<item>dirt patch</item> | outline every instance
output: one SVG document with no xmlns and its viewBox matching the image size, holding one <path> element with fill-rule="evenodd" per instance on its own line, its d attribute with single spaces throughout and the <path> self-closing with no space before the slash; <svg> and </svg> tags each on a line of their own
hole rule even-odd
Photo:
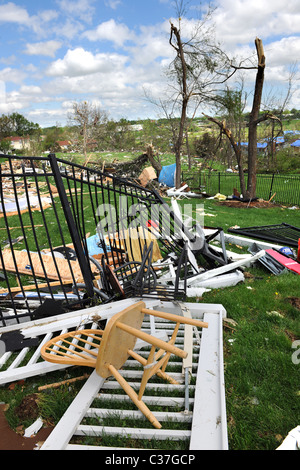
<svg viewBox="0 0 300 470">
<path fill-rule="evenodd" d="M 300 310 L 300 298 L 298 297 L 288 297 L 287 299 L 289 303 L 291 303 L 292 306 Z"/>
<path fill-rule="evenodd" d="M 9 425 L 6 419 L 5 414 L 5 405 L 0 405 L 0 437 L 1 435 L 0 444 L 0 450 L 34 450 L 40 443 L 45 441 L 54 428 L 43 428 L 34 436 L 30 438 L 26 438 L 16 433 Z"/>
<path fill-rule="evenodd" d="M 232 200 L 220 201 L 218 204 L 222 206 L 232 207 L 237 208 L 245 208 L 243 209 L 252 208 L 271 208 L 275 206 L 274 204 L 263 200 L 259 199 L 254 201 L 248 202 L 244 202 L 237 200 Z M 280 205 L 276 205 L 277 207 L 281 207 Z"/>
<path fill-rule="evenodd" d="M 18 417 L 21 421 L 28 419 L 36 420 L 38 418 L 39 414 L 39 410 L 37 401 L 38 399 L 38 395 L 36 394 L 30 394 L 32 395 L 25 396 L 22 401 L 18 407 L 16 407 L 15 412 Z"/>
</svg>

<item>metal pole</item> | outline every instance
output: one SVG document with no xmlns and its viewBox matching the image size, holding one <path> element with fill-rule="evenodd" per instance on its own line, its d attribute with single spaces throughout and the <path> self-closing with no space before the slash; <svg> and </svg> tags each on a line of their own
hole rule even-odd
<svg viewBox="0 0 300 470">
<path fill-rule="evenodd" d="M 83 277 L 88 296 L 91 298 L 94 298 L 93 279 L 90 267 L 86 257 L 84 253 L 80 237 L 74 220 L 69 203 L 65 189 L 60 171 L 57 163 L 56 154 L 49 154 L 49 159 L 56 185 L 60 198 L 62 206 L 66 219 L 71 237 L 80 267 Z"/>
<path fill-rule="evenodd" d="M 269 199 L 271 198 L 272 194 L 273 184 L 275 175 L 273 172 L 271 183 L 269 195 Z"/>
</svg>

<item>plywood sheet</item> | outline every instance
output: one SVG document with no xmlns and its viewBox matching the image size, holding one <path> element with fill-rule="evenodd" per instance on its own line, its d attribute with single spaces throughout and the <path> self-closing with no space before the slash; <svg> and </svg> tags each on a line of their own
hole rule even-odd
<svg viewBox="0 0 300 470">
<path fill-rule="evenodd" d="M 70 283 L 74 282 L 72 271 L 76 282 L 83 278 L 78 261 L 68 261 L 67 259 L 59 258 L 55 258 L 55 262 L 52 256 L 46 255 L 40 255 L 37 253 L 30 253 L 30 258 L 27 251 L 21 251 L 15 250 L 12 254 L 10 248 L 2 251 L 3 259 L 3 263 L 6 270 L 12 272 L 19 272 L 20 274 L 33 275 L 37 277 L 46 278 L 53 280 L 59 280 L 59 273 L 62 281 L 70 281 Z M 91 265 L 92 272 L 96 272 L 96 266 Z M 3 269 L 2 263 L 0 260 L 0 269 Z M 13 253 L 16 261 L 14 262 Z"/>
</svg>

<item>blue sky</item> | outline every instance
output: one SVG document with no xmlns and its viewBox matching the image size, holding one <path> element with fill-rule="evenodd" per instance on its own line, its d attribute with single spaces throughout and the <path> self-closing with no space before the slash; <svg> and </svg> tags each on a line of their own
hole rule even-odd
<svg viewBox="0 0 300 470">
<path fill-rule="evenodd" d="M 143 89 L 148 88 L 156 98 L 163 95 L 165 88 L 163 69 L 172 58 L 172 50 L 168 43 L 169 29 L 169 20 L 175 16 L 173 0 L 50 0 L 42 3 L 37 0 L 22 0 L 10 1 L 0 0 L 0 114 L 19 112 L 32 121 L 44 126 L 66 123 L 68 114 L 74 101 L 88 100 L 97 104 L 108 113 L 112 119 L 140 119 L 157 117 L 157 111 L 145 99 Z M 300 60 L 300 0 L 291 0 L 285 4 L 280 0 L 216 0 L 213 18 L 217 37 L 225 51 L 231 56 L 236 55 L 247 57 L 254 53 L 254 40 L 257 35 L 264 43 L 267 63 L 265 89 L 266 100 L 275 94 L 279 101 L 285 94 L 290 66 Z M 193 25 L 199 16 L 199 1 L 190 0 L 186 26 Z M 300 107 L 299 85 L 295 79 L 294 84 L 295 90 L 289 107 Z M 253 72 L 245 74 L 245 80 L 251 92 L 255 76 Z"/>
</svg>

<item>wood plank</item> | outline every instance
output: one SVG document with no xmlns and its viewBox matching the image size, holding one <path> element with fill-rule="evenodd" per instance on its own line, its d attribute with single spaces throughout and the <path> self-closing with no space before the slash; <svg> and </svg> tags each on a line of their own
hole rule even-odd
<svg viewBox="0 0 300 470">
<path fill-rule="evenodd" d="M 55 258 L 55 264 L 53 257 L 48 255 L 40 255 L 37 253 L 30 253 L 30 259 L 27 251 L 22 251 L 14 250 L 14 254 L 16 262 L 16 265 L 15 265 L 11 249 L 7 249 L 2 251 L 4 268 L 0 260 L 0 269 L 5 269 L 7 271 L 16 273 L 17 271 L 21 274 L 43 278 L 59 281 L 59 273 L 62 281 L 67 281 L 71 283 L 73 282 L 72 271 L 76 282 L 77 282 L 83 278 L 78 261 L 68 261 L 67 259 L 59 258 Z M 97 268 L 92 263 L 91 266 L 92 272 L 96 272 Z M 41 262 L 41 258 L 44 266 L 44 270 Z M 34 267 L 32 271 L 31 265 Z"/>
</svg>

